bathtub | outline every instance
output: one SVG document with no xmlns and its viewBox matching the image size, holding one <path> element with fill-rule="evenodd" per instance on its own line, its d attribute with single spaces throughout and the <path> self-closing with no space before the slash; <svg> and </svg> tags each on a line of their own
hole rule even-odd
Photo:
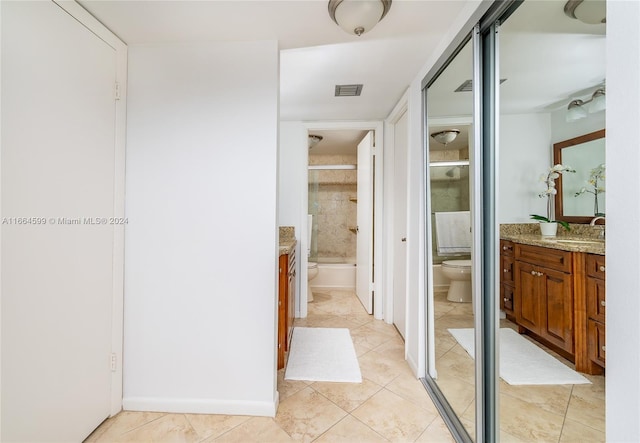
<svg viewBox="0 0 640 443">
<path fill-rule="evenodd" d="M 318 267 L 318 276 L 312 280 L 311 284 L 312 288 L 343 289 L 355 289 L 356 281 L 356 258 L 332 257 L 319 258 L 317 259 Z"/>
</svg>

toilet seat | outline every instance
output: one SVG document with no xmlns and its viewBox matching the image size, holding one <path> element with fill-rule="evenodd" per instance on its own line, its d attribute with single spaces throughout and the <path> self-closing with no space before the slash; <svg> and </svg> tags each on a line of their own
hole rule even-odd
<svg viewBox="0 0 640 443">
<path fill-rule="evenodd" d="M 472 260 L 468 259 L 469 260 L 447 260 L 442 263 L 444 266 L 457 267 L 461 267 L 463 268 L 472 266 Z"/>
</svg>

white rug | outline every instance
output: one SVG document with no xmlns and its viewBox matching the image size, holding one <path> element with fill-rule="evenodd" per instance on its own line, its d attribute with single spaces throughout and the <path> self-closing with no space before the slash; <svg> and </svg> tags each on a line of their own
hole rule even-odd
<svg viewBox="0 0 640 443">
<path fill-rule="evenodd" d="M 290 380 L 324 381 L 329 382 L 347 382 L 362 383 L 362 378 L 358 361 L 349 330 L 345 328 L 317 328 L 295 327 L 293 333 L 285 375 L 285 379 Z"/>
<path fill-rule="evenodd" d="M 500 362 L 499 369 L 500 377 L 512 385 L 540 385 L 571 384 L 587 384 L 592 383 L 577 372 L 568 367 L 510 328 L 500 328 Z M 472 358 L 474 357 L 474 330 L 470 328 L 463 329 L 447 329 Z"/>
</svg>

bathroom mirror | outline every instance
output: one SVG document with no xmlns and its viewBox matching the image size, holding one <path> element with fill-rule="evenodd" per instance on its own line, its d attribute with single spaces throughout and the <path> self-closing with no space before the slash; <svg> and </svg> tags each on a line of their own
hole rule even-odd
<svg viewBox="0 0 640 443">
<path fill-rule="evenodd" d="M 562 174 L 557 180 L 557 194 L 555 200 L 555 219 L 575 223 L 588 223 L 596 216 L 600 215 L 604 216 L 606 205 L 605 194 L 605 129 L 590 133 L 554 144 L 554 164 L 563 164 L 571 166 L 577 172 Z"/>
</svg>

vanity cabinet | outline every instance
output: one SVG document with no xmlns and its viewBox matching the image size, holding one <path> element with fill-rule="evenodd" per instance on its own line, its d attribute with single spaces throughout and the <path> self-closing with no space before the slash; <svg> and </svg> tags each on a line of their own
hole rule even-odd
<svg viewBox="0 0 640 443">
<path fill-rule="evenodd" d="M 593 254 L 588 254 L 586 258 L 586 289 L 587 311 L 587 337 L 588 355 L 590 360 L 603 368 L 605 367 L 605 356 L 606 352 L 605 335 L 605 316 L 606 310 L 605 277 L 606 268 L 604 256 Z"/>
<path fill-rule="evenodd" d="M 505 312 L 508 318 L 513 319 L 515 315 L 514 310 L 514 295 L 515 291 L 514 270 L 515 261 L 514 256 L 514 243 L 507 240 L 500 240 L 500 309 Z"/>
<path fill-rule="evenodd" d="M 296 260 L 295 253 L 295 249 L 292 249 L 289 254 L 282 254 L 279 258 L 279 280 L 278 303 L 278 337 L 277 366 L 279 370 L 285 366 L 287 351 L 289 350 L 295 312 Z"/>
<path fill-rule="evenodd" d="M 572 253 L 566 251 L 516 243 L 514 249 L 515 265 L 514 269 L 515 297 L 513 304 L 516 321 L 518 325 L 570 354 L 574 353 L 574 340 L 573 329 L 574 319 L 572 261 Z"/>
</svg>

